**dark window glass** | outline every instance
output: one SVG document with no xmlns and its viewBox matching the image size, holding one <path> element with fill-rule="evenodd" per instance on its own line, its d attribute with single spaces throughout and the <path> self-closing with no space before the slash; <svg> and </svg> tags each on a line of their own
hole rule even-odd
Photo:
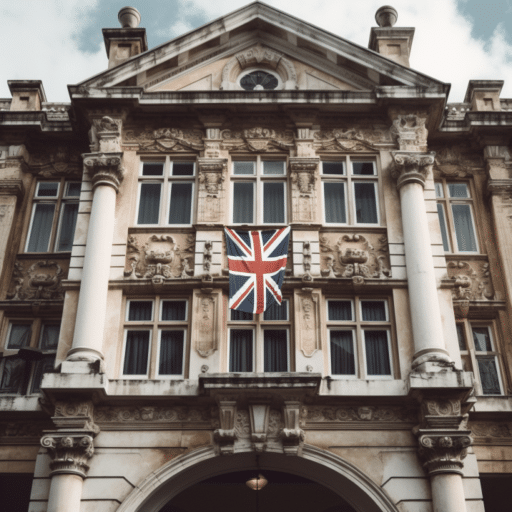
<svg viewBox="0 0 512 512">
<path fill-rule="evenodd" d="M 242 77 L 240 84 L 242 88 L 249 91 L 256 90 L 271 90 L 275 89 L 278 85 L 278 79 L 273 75 L 264 71 L 254 71 L 249 73 Z"/>
<path fill-rule="evenodd" d="M 281 320 L 288 320 L 288 301 L 284 300 L 281 305 L 276 303 L 272 304 L 264 313 L 264 320 L 276 321 Z"/>
<path fill-rule="evenodd" d="M 71 251 L 73 243 L 78 211 L 78 203 L 68 203 L 63 205 L 63 210 L 61 220 L 59 239 L 57 250 L 58 252 Z"/>
<path fill-rule="evenodd" d="M 172 176 L 194 176 L 194 166 L 193 162 L 173 162 L 172 167 Z"/>
<path fill-rule="evenodd" d="M 391 375 L 391 371 L 387 335 L 387 331 L 379 330 L 380 331 L 366 330 L 364 332 L 367 369 L 367 375 Z"/>
<path fill-rule="evenodd" d="M 30 341 L 31 333 L 31 325 L 27 324 L 11 324 L 11 327 L 8 341 L 7 346 L 8 349 L 19 349 L 28 345 Z"/>
<path fill-rule="evenodd" d="M 233 216 L 233 222 L 242 224 L 245 223 L 253 223 L 254 207 L 253 187 L 253 183 L 241 182 L 243 183 L 234 183 L 234 193 Z"/>
<path fill-rule="evenodd" d="M 192 183 L 173 183 L 171 187 L 171 193 L 169 219 L 169 224 L 190 224 L 191 220 L 192 198 Z"/>
<path fill-rule="evenodd" d="M 35 206 L 27 252 L 48 252 L 55 208 L 55 204 L 40 203 Z"/>
<path fill-rule="evenodd" d="M 143 166 L 142 175 L 145 176 L 162 176 L 163 174 L 163 170 L 164 166 L 163 163 L 144 163 Z"/>
<path fill-rule="evenodd" d="M 161 334 L 160 350 L 159 371 L 159 375 L 181 375 L 183 366 L 184 340 L 184 331 L 162 331 Z"/>
<path fill-rule="evenodd" d="M 355 375 L 355 359 L 353 337 L 352 331 L 330 330 L 330 337 L 331 363 L 331 373 L 334 375 Z"/>
<path fill-rule="evenodd" d="M 287 330 L 275 330 L 265 329 L 264 334 L 264 372 L 288 372 L 287 349 Z"/>
<path fill-rule="evenodd" d="M 126 375 L 146 375 L 147 373 L 150 331 L 132 330 L 128 330 L 127 334 L 125 356 L 123 373 Z"/>
<path fill-rule="evenodd" d="M 253 372 L 253 330 L 231 329 L 230 334 L 230 372 Z"/>
<path fill-rule="evenodd" d="M 129 312 L 128 321 L 152 321 L 152 313 L 153 301 L 130 301 L 129 306 Z"/>
<path fill-rule="evenodd" d="M 253 314 L 251 313 L 245 312 L 243 311 L 233 310 L 231 308 L 230 313 L 230 319 L 236 321 L 252 321 L 253 319 Z"/>
<path fill-rule="evenodd" d="M 59 183 L 57 182 L 39 182 L 36 197 L 57 197 L 58 193 Z"/>
<path fill-rule="evenodd" d="M 352 312 L 352 308 L 351 301 L 342 301 L 328 300 L 328 319 L 331 321 L 353 321 Z"/>
<path fill-rule="evenodd" d="M 386 321 L 387 319 L 385 304 L 383 301 L 361 301 L 362 313 L 362 317 L 363 321 Z"/>
<path fill-rule="evenodd" d="M 375 186 L 374 183 L 354 183 L 356 214 L 356 223 L 374 224 L 378 223 L 377 206 L 375 190 Z"/>
<path fill-rule="evenodd" d="M 345 173 L 345 167 L 343 162 L 323 162 L 322 166 L 322 170 L 323 174 L 330 175 L 344 175 Z"/>
<path fill-rule="evenodd" d="M 346 216 L 345 191 L 344 184 L 339 182 L 323 182 L 324 187 L 325 217 L 327 223 L 347 223 Z"/>
<path fill-rule="evenodd" d="M 374 175 L 374 166 L 372 162 L 352 162 L 352 167 L 354 176 L 355 175 Z"/>
<path fill-rule="evenodd" d="M 159 220 L 160 201 L 161 189 L 161 184 L 155 183 L 142 183 L 140 191 L 140 199 L 139 203 L 138 224 L 158 224 Z"/>
<path fill-rule="evenodd" d="M 285 221 L 284 187 L 284 183 L 277 183 L 269 182 L 263 184 L 263 209 L 264 217 L 263 221 L 265 224 L 284 223 Z"/>
<path fill-rule="evenodd" d="M 186 311 L 187 301 L 163 301 L 162 308 L 162 321 L 186 321 Z"/>
</svg>

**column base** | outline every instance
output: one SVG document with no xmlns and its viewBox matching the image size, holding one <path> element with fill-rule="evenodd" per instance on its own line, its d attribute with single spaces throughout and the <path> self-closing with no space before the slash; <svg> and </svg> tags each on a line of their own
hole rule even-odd
<svg viewBox="0 0 512 512">
<path fill-rule="evenodd" d="M 94 362 L 98 360 L 104 360 L 104 357 L 102 353 L 94 349 L 85 347 L 78 347 L 76 348 L 71 348 L 68 352 L 66 357 L 66 361 L 81 361 Z"/>
<path fill-rule="evenodd" d="M 105 364 L 103 356 L 100 352 L 93 349 L 79 347 L 70 350 L 67 355 L 66 359 L 61 366 L 61 373 L 105 373 Z"/>
<path fill-rule="evenodd" d="M 444 371 L 448 368 L 454 369 L 455 364 L 446 350 L 437 348 L 435 349 L 427 349 L 417 352 L 414 356 L 412 364 L 412 370 L 419 373 Z"/>
</svg>

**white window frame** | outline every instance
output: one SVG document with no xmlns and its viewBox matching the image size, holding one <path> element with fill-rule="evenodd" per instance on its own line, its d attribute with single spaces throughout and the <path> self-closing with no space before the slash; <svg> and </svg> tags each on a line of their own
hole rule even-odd
<svg viewBox="0 0 512 512">
<path fill-rule="evenodd" d="M 351 157 L 347 154 L 345 157 L 333 158 L 322 158 L 321 165 L 322 193 L 322 216 L 323 224 L 327 226 L 347 226 L 376 227 L 381 226 L 382 219 L 381 208 L 381 204 L 379 196 L 380 186 L 380 177 L 377 162 L 374 158 Z M 357 222 L 355 183 L 372 183 L 374 187 L 377 223 L 361 223 Z M 325 186 L 329 183 L 343 183 L 345 196 L 345 207 L 346 223 L 340 223 L 328 222 L 326 216 Z M 372 175 L 357 175 L 353 173 L 353 168 L 352 164 L 357 162 L 366 163 L 372 163 L 374 172 Z M 324 174 L 323 167 L 324 163 L 342 163 L 345 174 Z"/>
<path fill-rule="evenodd" d="M 231 373 L 230 366 L 230 356 L 231 334 L 231 329 L 248 330 L 253 330 L 253 372 L 264 372 L 264 330 L 285 330 L 287 333 L 287 368 L 286 372 L 290 372 L 292 361 L 291 356 L 292 352 L 291 347 L 291 332 L 292 326 L 290 316 L 290 298 L 287 297 L 282 300 L 286 303 L 286 320 L 264 320 L 264 313 L 253 315 L 253 320 L 231 320 L 231 311 L 228 307 L 228 332 L 227 355 L 227 371 Z"/>
<path fill-rule="evenodd" d="M 449 248 L 444 252 L 447 254 L 480 254 L 479 233 L 475 215 L 475 194 L 472 186 L 472 182 L 468 181 L 459 181 L 451 179 L 436 179 L 435 184 L 436 207 L 441 204 L 444 212 L 445 222 L 445 228 L 447 236 Z M 470 216 L 475 237 L 476 251 L 462 251 L 458 249 L 456 227 L 453 218 L 452 205 L 469 205 Z M 467 188 L 469 197 L 465 198 L 454 198 L 449 196 L 448 184 L 464 184 Z M 437 195 L 437 185 L 441 185 L 442 197 Z M 441 219 L 439 221 L 442 231 Z"/>
<path fill-rule="evenodd" d="M 187 352 L 189 344 L 189 331 L 190 318 L 189 299 L 185 297 L 181 298 L 179 297 L 168 298 L 164 296 L 157 296 L 151 299 L 143 298 L 131 298 L 126 300 L 126 305 L 124 329 L 124 337 L 121 361 L 120 374 L 122 379 L 152 379 L 157 378 L 160 380 L 180 380 L 184 379 L 187 357 Z M 146 330 L 150 332 L 150 338 L 148 348 L 148 361 L 146 374 L 140 374 L 134 375 L 124 374 L 124 365 L 126 357 L 126 350 L 127 332 L 130 330 L 137 330 L 141 331 Z M 168 331 L 184 331 L 182 369 L 181 374 L 169 375 L 159 373 L 161 334 L 163 330 Z M 162 320 L 163 308 L 163 302 L 185 302 L 185 320 Z M 152 311 L 151 320 L 128 320 L 129 316 L 129 310 L 131 302 L 148 302 L 152 303 Z"/>
<path fill-rule="evenodd" d="M 287 161 L 283 158 L 269 158 L 258 155 L 256 158 L 239 158 L 233 159 L 231 166 L 231 182 L 230 189 L 232 198 L 230 212 L 230 224 L 233 226 L 283 226 L 287 225 L 289 217 L 288 204 L 288 191 L 287 180 L 288 176 L 287 169 Z M 284 199 L 283 203 L 284 209 L 284 223 L 264 223 L 264 209 L 263 205 L 264 199 L 264 183 L 270 183 L 268 182 L 283 183 L 283 191 Z M 236 223 L 233 221 L 234 215 L 234 199 L 235 195 L 234 190 L 235 183 L 244 183 L 253 183 L 253 223 Z M 283 174 L 263 174 L 263 163 L 267 161 L 277 161 L 283 163 Z M 253 174 L 234 174 L 234 162 L 254 162 L 254 170 Z"/>
<path fill-rule="evenodd" d="M 58 251 L 58 246 L 62 228 L 62 220 L 64 213 L 64 208 L 66 204 L 80 204 L 80 194 L 77 196 L 71 196 L 67 195 L 70 184 L 77 184 L 81 186 L 81 182 L 77 180 L 66 180 L 64 178 L 53 180 L 41 180 L 37 182 L 32 200 L 32 204 L 29 223 L 24 248 L 24 252 L 29 254 L 52 253 L 62 253 L 71 252 L 72 249 L 65 251 Z M 45 251 L 29 252 L 29 244 L 32 233 L 37 204 L 50 204 L 54 205 L 53 217 L 49 235 L 47 247 Z M 57 195 L 48 197 L 38 197 L 41 183 L 57 183 Z"/>
<path fill-rule="evenodd" d="M 196 162 L 185 157 L 181 159 L 172 158 L 168 155 L 163 159 L 146 159 L 141 161 L 139 167 L 139 178 L 136 207 L 136 212 L 134 225 L 142 227 L 169 226 L 174 228 L 185 227 L 189 227 L 194 224 L 195 220 L 196 204 L 196 193 L 197 167 Z M 183 224 L 169 224 L 169 215 L 170 211 L 172 184 L 175 183 L 191 184 L 190 222 Z M 160 184 L 160 202 L 157 223 L 147 224 L 138 223 L 141 195 L 142 184 Z M 185 163 L 193 165 L 193 173 L 189 176 L 177 175 L 172 175 L 174 164 Z M 162 175 L 158 176 L 144 176 L 143 173 L 144 164 L 158 164 L 163 166 Z"/>
<path fill-rule="evenodd" d="M 328 374 L 332 379 L 341 380 L 349 379 L 366 380 L 395 380 L 393 344 L 392 343 L 392 323 L 390 319 L 389 298 L 373 297 L 328 297 L 326 300 L 326 315 L 328 335 Z M 331 342 L 331 336 L 330 331 L 352 331 L 352 338 L 355 348 L 354 352 L 355 364 L 355 375 L 336 374 L 332 374 Z M 366 353 L 366 348 L 365 331 L 386 331 L 387 337 L 390 371 L 390 375 L 369 375 Z M 375 302 L 384 302 L 386 320 L 380 321 L 364 321 L 362 315 L 362 303 L 366 301 Z M 335 302 L 339 301 L 350 302 L 351 307 L 352 321 L 329 320 L 329 302 Z"/>
</svg>

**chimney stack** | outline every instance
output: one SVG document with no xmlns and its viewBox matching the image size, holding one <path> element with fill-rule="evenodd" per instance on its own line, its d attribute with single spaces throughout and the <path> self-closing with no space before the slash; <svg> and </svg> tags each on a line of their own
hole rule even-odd
<svg viewBox="0 0 512 512">
<path fill-rule="evenodd" d="M 145 28 L 138 28 L 141 18 L 139 11 L 133 7 L 124 7 L 119 11 L 118 18 L 122 28 L 103 29 L 104 40 L 109 61 L 108 66 L 109 69 L 122 63 L 132 57 L 148 50 L 148 48 Z"/>
<path fill-rule="evenodd" d="M 375 18 L 379 27 L 372 27 L 370 35 L 369 48 L 394 61 L 406 67 L 410 67 L 409 59 L 415 28 L 393 28 L 396 22 L 398 17 L 397 11 L 391 6 L 383 6 L 376 11 Z"/>
</svg>

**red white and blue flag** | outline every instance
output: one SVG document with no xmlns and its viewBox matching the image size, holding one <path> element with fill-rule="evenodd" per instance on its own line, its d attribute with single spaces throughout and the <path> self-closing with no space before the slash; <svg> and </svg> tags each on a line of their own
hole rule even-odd
<svg viewBox="0 0 512 512">
<path fill-rule="evenodd" d="M 261 231 L 242 231 L 225 228 L 228 259 L 229 275 L 229 308 L 255 314 L 260 314 L 274 304 L 281 304 L 282 300 L 281 290 L 286 266 L 290 231 L 290 227 L 278 229 Z"/>
</svg>

